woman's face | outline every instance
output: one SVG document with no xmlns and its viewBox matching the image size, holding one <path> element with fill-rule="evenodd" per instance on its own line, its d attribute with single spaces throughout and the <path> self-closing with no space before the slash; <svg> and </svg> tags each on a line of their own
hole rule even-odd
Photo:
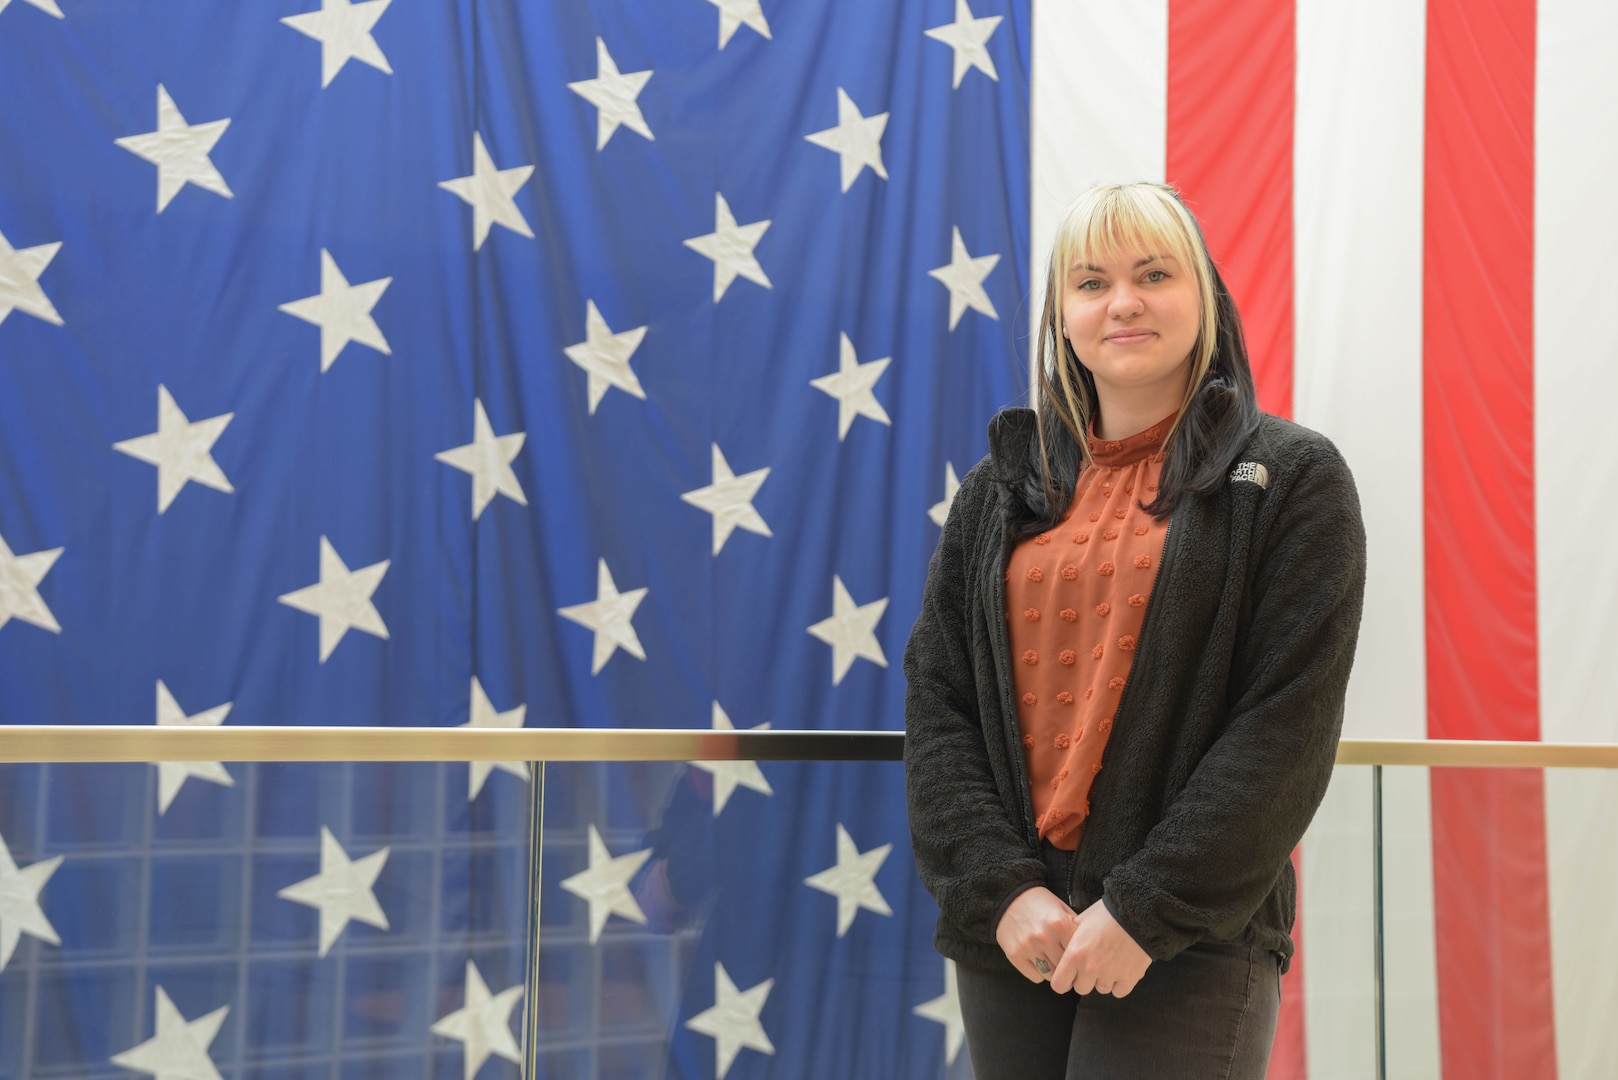
<svg viewBox="0 0 1618 1080">
<path fill-rule="evenodd" d="M 1182 265 L 1174 256 L 1124 248 L 1113 258 L 1099 264 L 1076 260 L 1069 266 L 1062 290 L 1063 330 L 1080 361 L 1093 373 L 1099 393 L 1105 396 L 1126 395 L 1135 398 L 1160 390 L 1166 401 L 1165 412 L 1173 410 L 1183 395 L 1190 369 L 1190 354 L 1199 332 L 1200 300 L 1193 267 Z"/>
</svg>

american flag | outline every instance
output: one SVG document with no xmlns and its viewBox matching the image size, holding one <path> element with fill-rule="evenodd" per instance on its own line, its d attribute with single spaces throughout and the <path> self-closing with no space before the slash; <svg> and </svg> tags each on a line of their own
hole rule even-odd
<svg viewBox="0 0 1618 1080">
<path fill-rule="evenodd" d="M 898 728 L 901 650 L 953 481 L 983 453 L 986 418 L 1021 397 L 1039 261 L 1065 202 L 1094 180 L 1168 180 L 1185 192 L 1243 310 L 1263 405 L 1328 433 L 1357 471 L 1372 565 L 1346 735 L 1618 743 L 1618 576 L 1611 568 L 1618 354 L 1606 252 L 1618 246 L 1611 105 L 1618 97 L 1618 9 L 1605 0 L 1023 0 L 358 3 L 0 0 L 0 719 L 6 722 Z M 195 1075 L 510 1075 L 519 1014 L 539 1010 L 544 1076 L 933 1076 L 965 1069 L 948 968 L 928 947 L 932 910 L 910 867 L 897 765 L 549 766 L 540 1001 L 521 1001 L 527 774 L 520 766 L 0 767 L 0 1077 L 132 1077 L 161 1032 L 195 1031 Z M 1618 1053 L 1618 782 L 1595 772 L 1388 770 L 1389 1075 L 1456 1080 L 1610 1076 Z M 1344 768 L 1300 850 L 1301 913 L 1271 1078 L 1369 1077 L 1373 1068 L 1369 778 Z"/>
<path fill-rule="evenodd" d="M 956 478 L 984 453 L 986 420 L 1026 388 L 1030 143 L 1029 0 L 779 3 L 768 0 L 150 3 L 0 0 L 0 720 L 11 723 L 899 729 L 901 653 Z M 540 1011 L 540 1076 L 937 1076 L 966 1064 L 950 972 L 929 946 L 933 909 L 910 864 L 899 765 L 550 766 L 547 773 L 540 1000 L 524 1003 L 527 766 L 159 764 L 2 767 L 0 778 L 0 1078 L 515 1076 L 523 1008 Z"/>
</svg>

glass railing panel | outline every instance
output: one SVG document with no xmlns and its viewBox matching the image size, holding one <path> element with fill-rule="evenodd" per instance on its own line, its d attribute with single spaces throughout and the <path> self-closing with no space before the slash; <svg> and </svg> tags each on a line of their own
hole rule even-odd
<svg viewBox="0 0 1618 1080">
<path fill-rule="evenodd" d="M 759 1018 L 774 1054 L 741 1043 L 730 1061 L 731 1075 L 815 1075 L 813 1068 L 845 1070 L 837 1075 L 971 1075 L 963 1050 L 949 1059 L 949 1032 L 928 1004 L 945 996 L 942 961 L 929 948 L 934 908 L 914 876 L 901 809 L 887 804 L 903 779 L 899 766 L 764 762 L 757 768 L 771 795 L 730 779 L 717 785 L 707 768 L 675 765 L 549 765 L 540 959 L 541 1075 L 657 1076 L 718 1067 L 719 1039 L 695 1034 L 689 1023 L 716 999 L 717 973 L 704 974 L 727 956 L 765 957 L 790 976 L 755 975 L 813 985 L 832 999 L 812 998 L 809 1021 L 790 1008 L 779 1039 L 767 1024 L 774 983 Z M 1341 767 L 1299 852 L 1301 953 L 1285 984 L 1284 1014 L 1270 1077 L 1371 1076 L 1374 1068 L 1373 867 L 1370 767 Z M 805 879 L 834 863 L 837 825 L 847 828 L 857 857 L 882 842 L 893 844 L 874 881 L 894 915 L 882 917 L 855 903 L 847 947 L 836 935 L 836 898 L 808 886 Z M 600 937 L 592 944 L 587 888 L 592 828 L 601 842 L 603 869 L 623 859 L 624 890 L 613 899 L 602 893 Z M 811 1045 L 815 1064 L 783 1059 L 782 1048 L 808 1025 L 797 1051 Z M 892 837 L 859 838 L 855 822 L 900 829 Z M 1407 844 L 1402 822 L 1388 831 L 1390 845 Z M 821 868 L 806 853 L 822 831 Z M 727 967 L 726 976 L 739 993 L 750 987 Z M 871 1000 L 872 985 L 884 988 L 885 999 Z M 885 1024 L 892 1048 L 874 1033 Z"/>
<path fill-rule="evenodd" d="M 550 764 L 546 767 L 537 1077 L 672 1077 L 932 1077 L 969 1075 L 964 1050 L 951 1040 L 945 962 L 930 946 L 936 909 L 917 878 L 910 850 L 900 763 L 762 762 L 718 766 Z"/>
<path fill-rule="evenodd" d="M 0 765 L 0 1068 L 3 1080 L 101 1080 L 159 1073 L 255 1078 L 461 1077 L 468 1046 L 516 1077 L 528 928 L 530 784 L 517 770 L 486 770 L 474 799 L 475 767 L 464 763 L 197 764 L 191 766 L 135 764 Z"/>
<path fill-rule="evenodd" d="M 1373 915 L 1372 769 L 1367 766 L 1340 766 L 1335 769 L 1329 787 L 1294 857 L 1299 886 L 1294 961 L 1282 980 L 1282 1007 L 1268 1080 L 1361 1080 L 1371 1075 L 1374 1059 Z"/>
<path fill-rule="evenodd" d="M 1607 1076 L 1618 1057 L 1618 967 L 1618 926 L 1611 903 L 1618 881 L 1618 769 L 1386 767 L 1384 772 L 1384 899 L 1388 1076 L 1397 1078 Z"/>
</svg>

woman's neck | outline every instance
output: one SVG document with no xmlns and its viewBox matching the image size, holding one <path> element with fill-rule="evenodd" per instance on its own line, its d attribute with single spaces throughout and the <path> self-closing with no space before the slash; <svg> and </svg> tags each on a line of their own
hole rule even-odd
<svg viewBox="0 0 1618 1080">
<path fill-rule="evenodd" d="M 1145 430 L 1165 417 L 1176 414 L 1183 400 L 1184 385 L 1165 389 L 1155 388 L 1149 393 L 1109 393 L 1097 387 L 1099 410 L 1094 429 L 1097 437 L 1108 440 L 1121 440 Z"/>
</svg>

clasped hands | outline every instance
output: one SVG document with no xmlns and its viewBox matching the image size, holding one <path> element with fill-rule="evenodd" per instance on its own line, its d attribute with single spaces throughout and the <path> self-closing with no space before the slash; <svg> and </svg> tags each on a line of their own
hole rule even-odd
<svg viewBox="0 0 1618 1080">
<path fill-rule="evenodd" d="M 1108 993 L 1121 999 L 1133 990 L 1151 963 L 1151 958 L 1115 920 L 1100 899 L 1078 914 L 1050 890 L 1041 886 L 1024 891 L 1008 906 L 996 929 L 997 942 L 1018 971 L 1034 983 L 1048 981 L 1055 992 Z"/>
</svg>

